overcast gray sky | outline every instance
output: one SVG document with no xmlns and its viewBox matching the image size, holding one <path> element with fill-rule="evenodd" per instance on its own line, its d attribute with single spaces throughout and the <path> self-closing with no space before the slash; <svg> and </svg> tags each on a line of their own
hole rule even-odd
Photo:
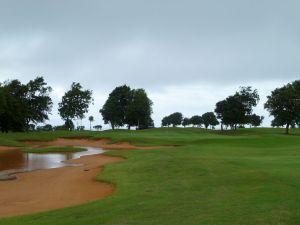
<svg viewBox="0 0 300 225">
<path fill-rule="evenodd" d="M 62 123 L 57 112 L 57 103 L 73 81 L 80 82 L 84 87 L 94 90 L 95 103 L 91 108 L 89 115 L 94 115 L 98 124 L 103 124 L 99 111 L 112 88 L 125 83 L 133 88 L 145 88 L 154 103 L 154 121 L 158 127 L 162 117 L 175 111 L 179 111 L 188 116 L 214 110 L 215 103 L 233 93 L 242 85 L 251 85 L 258 89 L 262 99 L 255 112 L 268 117 L 268 112 L 263 110 L 263 104 L 268 94 L 276 87 L 300 78 L 300 1 L 296 0 L 181 0 L 111 0 L 107 1 L 95 0 L 0 0 L 0 81 L 17 78 L 25 82 L 39 75 L 43 75 L 48 83 L 54 89 L 52 96 L 55 103 L 50 122 L 57 125 Z M 270 119 L 266 118 L 264 125 L 269 125 Z"/>
</svg>

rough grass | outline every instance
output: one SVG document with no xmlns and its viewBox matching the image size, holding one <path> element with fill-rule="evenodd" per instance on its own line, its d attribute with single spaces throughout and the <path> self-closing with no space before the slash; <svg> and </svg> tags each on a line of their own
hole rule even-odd
<svg viewBox="0 0 300 225">
<path fill-rule="evenodd" d="M 21 150 L 22 152 L 33 153 L 48 153 L 69 152 L 79 152 L 86 151 L 88 150 L 84 148 L 74 147 L 47 147 L 43 148 L 26 148 Z"/>
<path fill-rule="evenodd" d="M 124 156 L 127 160 L 106 166 L 104 172 L 96 178 L 116 184 L 117 190 L 113 195 L 103 200 L 55 211 L 5 219 L 0 219 L 0 225 L 15 225 L 19 224 L 32 225 L 124 225 L 185 225 L 216 224 L 220 225 L 243 224 L 251 225 L 256 224 L 300 224 L 300 130 L 292 130 L 290 135 L 284 135 L 282 129 L 244 129 L 233 132 L 227 132 L 223 133 L 190 128 L 184 129 L 156 129 L 141 131 L 123 131 L 89 132 L 67 134 L 54 132 L 46 135 L 42 133 L 40 137 L 49 139 L 64 136 L 88 135 L 96 138 L 103 137 L 110 138 L 112 142 L 125 141 L 139 145 L 177 145 L 181 147 L 155 150 L 110 151 L 105 154 Z M 0 141 L 6 138 L 6 143 L 18 144 L 20 139 L 39 139 L 40 133 L 30 133 L 26 134 L 16 134 L 0 135 Z"/>
</svg>

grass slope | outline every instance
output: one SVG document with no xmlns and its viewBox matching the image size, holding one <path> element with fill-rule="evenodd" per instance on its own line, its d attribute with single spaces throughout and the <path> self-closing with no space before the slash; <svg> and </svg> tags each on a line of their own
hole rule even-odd
<svg viewBox="0 0 300 225">
<path fill-rule="evenodd" d="M 17 224 L 34 225 L 87 225 L 178 225 L 221 224 L 300 224 L 300 130 L 293 130 L 291 135 L 283 135 L 281 129 L 245 129 L 233 132 L 222 133 L 189 128 L 186 129 L 157 129 L 141 131 L 119 131 L 74 133 L 54 132 L 50 134 L 37 133 L 0 135 L 0 142 L 5 139 L 4 143 L 17 145 L 19 139 L 36 139 L 45 138 L 49 139 L 61 136 L 82 135 L 111 138 L 113 142 L 127 140 L 134 144 L 143 145 L 180 145 L 180 147 L 156 150 L 130 151 L 110 151 L 106 154 L 122 156 L 129 160 L 109 165 L 97 179 L 115 183 L 118 190 L 111 196 L 101 201 L 97 201 L 74 207 L 38 214 L 4 219 L 0 219 L 0 225 L 13 225 Z"/>
<path fill-rule="evenodd" d="M 69 152 L 79 152 L 86 151 L 88 150 L 84 148 L 74 147 L 48 147 L 44 148 L 26 148 L 21 150 L 22 152 L 33 153 L 51 153 L 64 152 L 62 153 Z"/>
</svg>

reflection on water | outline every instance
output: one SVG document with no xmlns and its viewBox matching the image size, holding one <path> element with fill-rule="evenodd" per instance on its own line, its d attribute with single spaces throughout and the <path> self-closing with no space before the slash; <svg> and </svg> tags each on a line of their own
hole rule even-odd
<svg viewBox="0 0 300 225">
<path fill-rule="evenodd" d="M 99 148 L 89 147 L 82 147 L 88 150 L 83 152 L 69 153 L 26 153 L 16 150 L 0 151 L 0 175 L 3 174 L 18 172 L 30 171 L 42 169 L 56 168 L 68 166 L 72 166 L 72 164 L 65 163 L 62 161 L 78 158 L 82 156 L 87 155 L 99 154 L 105 151 Z"/>
</svg>

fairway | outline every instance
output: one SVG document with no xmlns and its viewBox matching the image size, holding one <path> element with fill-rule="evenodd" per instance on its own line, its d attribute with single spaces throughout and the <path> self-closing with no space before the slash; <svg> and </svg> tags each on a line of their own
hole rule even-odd
<svg viewBox="0 0 300 225">
<path fill-rule="evenodd" d="M 144 146 L 166 145 L 175 147 L 147 150 L 119 150 L 109 151 L 104 154 L 123 157 L 127 160 L 106 166 L 103 172 L 97 179 L 116 185 L 116 191 L 110 196 L 104 199 L 68 208 L 32 215 L 0 219 L 0 225 L 28 224 L 33 225 L 67 224 L 112 225 L 118 224 L 127 225 L 149 225 L 160 224 L 165 225 L 184 224 L 188 225 L 211 224 L 300 224 L 300 218 L 300 133 L 298 129 L 291 130 L 292 135 L 284 135 L 282 129 L 243 129 L 236 131 L 221 132 L 192 128 L 165 128 L 140 131 L 75 132 L 54 132 L 1 134 L 0 140 L 4 140 L 0 145 L 24 145 L 18 141 L 22 139 L 39 140 L 50 140 L 58 137 L 73 136 L 88 136 L 96 138 L 109 138 L 111 143 L 129 141 L 130 144 Z"/>
</svg>

